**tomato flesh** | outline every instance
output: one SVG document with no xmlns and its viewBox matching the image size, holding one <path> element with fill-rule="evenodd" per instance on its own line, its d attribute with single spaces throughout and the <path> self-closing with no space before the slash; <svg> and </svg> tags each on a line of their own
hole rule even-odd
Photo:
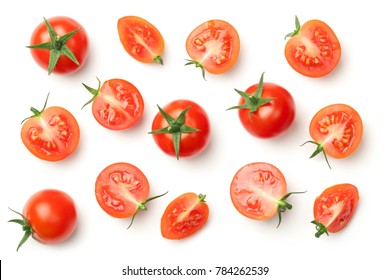
<svg viewBox="0 0 390 280">
<path fill-rule="evenodd" d="M 141 62 L 145 63 L 149 63 L 153 61 L 159 62 L 158 60 L 164 49 L 164 40 L 161 34 L 157 28 L 145 19 L 135 16 L 127 16 L 119 19 L 117 26 L 118 31 L 120 40 L 123 46 L 127 53 L 135 59 Z"/>
<path fill-rule="evenodd" d="M 230 190 L 230 196 L 234 206 L 241 214 L 249 218 L 257 220 L 263 220 L 268 219 L 276 214 L 278 210 L 278 202 L 287 192 L 287 186 L 285 178 L 281 171 L 271 164 L 262 162 L 254 162 L 246 165 L 239 169 L 232 179 Z"/>
<path fill-rule="evenodd" d="M 337 65 L 341 56 L 341 49 L 339 41 L 333 30 L 325 23 L 319 20 L 309 20 L 300 29 L 299 33 L 289 39 L 285 47 L 285 56 L 291 67 L 299 73 L 309 77 L 321 77 L 330 73 Z"/>
<path fill-rule="evenodd" d="M 58 161 L 64 159 L 74 152 L 78 145 L 80 137 L 80 131 L 79 126 L 76 120 L 70 112 L 63 108 L 54 106 L 46 109 L 42 112 L 40 116 L 35 116 L 26 120 L 22 126 L 21 137 L 24 144 L 32 154 L 41 159 L 49 161 Z"/>
<path fill-rule="evenodd" d="M 323 146 L 326 154 L 334 158 L 345 158 L 354 152 L 358 147 L 361 141 L 363 133 L 363 124 L 359 114 L 355 109 L 348 105 L 344 104 L 333 104 L 323 108 L 315 114 L 310 124 L 310 133 L 313 140 Z"/>
<path fill-rule="evenodd" d="M 95 188 L 95 193 L 97 201 L 101 208 L 108 214 L 117 218 L 125 218 L 133 216 L 142 202 L 144 202 L 148 197 L 150 190 L 148 179 L 140 169 L 130 163 L 119 162 L 110 165 L 103 169 L 96 179 Z"/>
<path fill-rule="evenodd" d="M 359 199 L 359 194 L 358 190 L 354 185 L 350 184 L 339 184 L 328 188 L 323 191 L 321 195 L 317 197 L 314 203 L 314 219 L 325 226 L 328 232 L 335 233 L 345 228 L 350 221 L 356 209 L 357 204 Z"/>
<path fill-rule="evenodd" d="M 172 201 L 167 207 L 161 219 L 161 230 L 162 236 L 168 239 L 182 239 L 191 236 L 202 228 L 206 223 L 208 219 L 209 213 L 208 205 L 204 201 L 204 196 L 195 194 L 190 192 L 183 194 Z"/>
<path fill-rule="evenodd" d="M 130 128 L 136 124 L 142 117 L 144 110 L 144 102 L 141 94 L 134 85 L 125 80 L 119 79 L 112 79 L 104 82 L 97 97 L 94 101 L 92 107 L 93 114 L 96 120 L 103 126 L 109 129 L 116 130 L 122 130 Z"/>
<path fill-rule="evenodd" d="M 229 70 L 237 61 L 240 49 L 240 41 L 239 36 L 235 28 L 228 22 L 221 20 L 210 20 L 203 23 L 194 29 L 187 38 L 186 45 L 187 52 L 192 59 L 202 65 L 204 69 L 210 73 L 217 74 L 223 73 Z"/>
</svg>

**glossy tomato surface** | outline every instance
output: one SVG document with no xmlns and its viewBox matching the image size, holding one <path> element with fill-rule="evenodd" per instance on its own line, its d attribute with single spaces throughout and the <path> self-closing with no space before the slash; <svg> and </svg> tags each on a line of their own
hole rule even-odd
<svg viewBox="0 0 390 280">
<path fill-rule="evenodd" d="M 85 63 L 87 59 L 89 51 L 89 41 L 87 33 L 83 26 L 72 18 L 62 16 L 58 16 L 47 19 L 58 37 L 62 36 L 73 31 L 78 30 L 66 43 L 66 47 L 71 51 L 78 62 L 78 64 L 73 61 L 64 55 L 61 54 L 52 72 L 60 74 L 70 74 L 80 69 Z M 31 36 L 30 42 L 30 46 L 36 45 L 53 41 L 46 26 L 45 22 L 41 22 L 34 30 Z M 31 48 L 31 54 L 38 65 L 45 69 L 48 69 L 50 57 L 50 50 L 38 48 Z"/>
<path fill-rule="evenodd" d="M 312 139 L 322 147 L 326 154 L 334 158 L 345 158 L 352 154 L 359 146 L 363 136 L 363 125 L 361 117 L 355 109 L 348 105 L 344 104 L 331 104 L 319 110 L 314 116 L 311 121 L 309 129 Z"/>
<path fill-rule="evenodd" d="M 208 219 L 209 213 L 209 208 L 205 201 L 205 195 L 200 195 L 190 192 L 181 195 L 174 199 L 166 208 L 161 219 L 161 232 L 163 237 L 169 239 L 181 239 L 186 238 L 194 234 L 204 227 Z"/>
<path fill-rule="evenodd" d="M 62 107 L 55 106 L 46 108 L 32 116 L 24 121 L 21 131 L 21 138 L 23 143 L 30 152 L 35 156 L 41 159 L 49 161 L 57 161 L 65 159 L 75 151 L 78 145 L 80 137 L 80 129 L 77 121 L 71 113 Z"/>
<path fill-rule="evenodd" d="M 215 74 L 221 74 L 231 69 L 235 64 L 239 56 L 240 50 L 240 38 L 238 33 L 234 27 L 229 23 L 223 20 L 213 19 L 203 23 L 194 29 L 189 35 L 186 41 L 186 49 L 188 54 L 194 62 L 196 62 L 204 68 L 207 72 Z"/>
<path fill-rule="evenodd" d="M 268 163 L 262 162 L 254 162 L 241 167 L 236 173 L 231 181 L 230 192 L 231 201 L 238 212 L 246 217 L 256 220 L 265 220 L 274 216 L 278 211 L 279 202 L 287 193 L 287 186 L 285 178 L 281 171 L 276 167 Z"/>
<path fill-rule="evenodd" d="M 239 109 L 238 112 L 240 121 L 244 128 L 253 136 L 261 138 L 268 138 L 277 136 L 288 129 L 295 119 L 295 110 L 296 108 L 294 100 L 291 94 L 284 88 L 276 84 L 275 83 L 263 83 L 262 98 L 273 98 L 273 100 L 259 107 L 255 112 L 251 113 L 249 109 Z M 248 88 L 246 92 L 253 95 L 256 91 L 258 87 L 258 83 Z M 245 99 L 241 97 L 239 101 L 239 106 L 245 103 Z"/>
<path fill-rule="evenodd" d="M 122 79 L 111 79 L 104 82 L 100 89 L 96 91 L 96 95 L 93 99 L 92 108 L 93 115 L 99 124 L 106 128 L 113 130 L 124 130 L 132 127 L 137 124 L 143 115 L 144 109 L 144 101 L 142 96 L 138 89 L 131 83 Z"/>
<path fill-rule="evenodd" d="M 181 133 L 180 142 L 179 157 L 186 157 L 193 156 L 200 153 L 206 148 L 210 138 L 210 124 L 207 112 L 198 104 L 190 100 L 181 99 L 179 100 L 175 100 L 169 103 L 162 108 L 164 111 L 174 119 L 177 119 L 180 114 L 186 109 L 189 108 L 185 116 L 184 125 L 190 127 L 197 129 L 197 131 L 186 133 Z M 169 155 L 174 156 L 176 155 L 173 138 L 171 133 L 161 133 L 152 135 L 155 142 L 162 151 Z M 163 128 L 169 127 L 169 124 L 160 112 L 158 112 L 155 117 L 152 124 L 152 132 Z"/>
<path fill-rule="evenodd" d="M 24 207 L 23 214 L 26 219 L 29 223 L 33 232 L 32 234 L 35 239 L 43 243 L 48 244 L 60 243 L 69 238 L 75 230 L 77 226 L 77 213 L 74 201 L 68 194 L 62 191 L 54 189 L 46 189 L 36 193 L 29 198 Z"/>
<path fill-rule="evenodd" d="M 345 183 L 332 186 L 324 190 L 315 200 L 313 209 L 314 219 L 317 222 L 323 225 L 327 232 L 335 233 L 340 231 L 347 226 L 354 214 L 359 200 L 359 191 L 354 185 Z"/>
<path fill-rule="evenodd" d="M 339 63 L 341 56 L 341 47 L 338 39 L 332 28 L 328 26 L 325 22 L 318 20 L 309 20 L 300 27 L 298 23 L 296 31 L 292 34 L 285 47 L 285 56 L 290 66 L 296 71 L 302 75 L 315 78 L 324 76 L 330 73 Z"/>
<path fill-rule="evenodd" d="M 111 216 L 118 218 L 125 218 L 133 216 L 139 207 L 148 197 L 150 190 L 148 179 L 139 168 L 129 163 L 119 162 L 110 165 L 103 169 L 98 176 L 95 183 L 95 195 L 98 203 L 105 212 Z"/>
<path fill-rule="evenodd" d="M 163 37 L 160 32 L 155 26 L 145 19 L 137 16 L 126 16 L 118 19 L 117 27 L 120 41 L 128 54 L 138 61 L 145 63 L 149 63 L 155 61 L 163 65 L 163 61 L 161 57 L 165 45 Z"/>
</svg>

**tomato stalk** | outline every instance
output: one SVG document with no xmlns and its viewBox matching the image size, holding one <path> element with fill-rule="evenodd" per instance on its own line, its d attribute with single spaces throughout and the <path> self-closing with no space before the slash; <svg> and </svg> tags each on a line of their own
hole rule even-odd
<svg viewBox="0 0 390 280">
<path fill-rule="evenodd" d="M 316 227 L 317 232 L 315 233 L 315 237 L 319 238 L 322 234 L 326 233 L 328 236 L 329 234 L 327 230 L 326 226 L 321 223 L 317 222 L 318 221 L 313 220 L 311 223 L 317 226 Z"/>
<path fill-rule="evenodd" d="M 190 65 L 195 65 L 196 68 L 200 68 L 202 72 L 202 76 L 204 80 L 206 80 L 205 77 L 205 70 L 202 63 L 194 60 L 186 59 L 188 61 L 185 65 L 185 66 Z"/>
<path fill-rule="evenodd" d="M 168 191 L 164 193 L 163 194 L 152 197 L 149 198 L 139 204 L 136 211 L 132 217 L 131 221 L 128 227 L 126 228 L 129 229 L 131 227 L 134 221 L 135 217 L 139 212 L 141 210 L 142 210 L 146 211 L 147 209 L 146 204 L 150 201 L 156 199 L 165 195 L 169 192 Z"/>
<path fill-rule="evenodd" d="M 23 218 L 21 219 L 12 219 L 7 222 L 11 222 L 16 223 L 22 226 L 22 230 L 25 232 L 22 238 L 17 247 L 17 251 L 18 251 L 20 247 L 24 244 L 33 233 L 32 227 L 31 226 L 27 219 L 24 216 L 24 215 L 10 208 L 9 208 L 11 211 L 21 216 Z"/>
<path fill-rule="evenodd" d="M 43 108 L 39 111 L 39 110 L 33 107 L 30 108 L 30 111 L 33 112 L 33 115 L 26 118 L 22 120 L 21 124 L 22 124 L 27 120 L 31 118 L 38 117 L 40 116 L 45 109 L 47 105 L 48 100 L 50 93 L 48 93 L 48 94 L 45 101 Z"/>
<path fill-rule="evenodd" d="M 315 157 L 316 156 L 320 153 L 323 153 L 324 156 L 329 168 L 331 169 L 331 167 L 327 157 L 327 155 L 324 149 L 323 145 L 320 144 L 314 141 L 307 141 L 300 146 L 302 146 L 306 144 L 307 143 L 311 143 L 317 146 L 315 151 L 314 151 L 310 157 L 311 158 Z"/>
<path fill-rule="evenodd" d="M 196 128 L 195 128 L 185 125 L 185 119 L 187 111 L 191 108 L 190 106 L 183 110 L 177 118 L 178 119 L 175 119 L 165 112 L 161 107 L 157 105 L 160 113 L 163 115 L 164 119 L 168 122 L 168 126 L 164 128 L 159 129 L 149 132 L 149 134 L 159 134 L 170 133 L 172 136 L 174 148 L 175 150 L 176 158 L 179 159 L 180 145 L 181 138 L 181 134 L 184 133 L 199 132 L 200 130 Z"/>
<path fill-rule="evenodd" d="M 301 192 L 291 192 L 282 197 L 277 203 L 278 203 L 278 210 L 277 208 L 278 213 L 278 217 L 279 221 L 277 227 L 277 229 L 280 225 L 282 220 L 282 213 L 286 211 L 286 210 L 290 210 L 292 209 L 292 205 L 287 202 L 286 199 L 292 194 L 301 194 L 307 192 L 305 191 Z"/>
<path fill-rule="evenodd" d="M 262 106 L 274 100 L 274 98 L 262 98 L 263 86 L 263 81 L 264 71 L 262 74 L 255 93 L 253 95 L 246 93 L 246 92 L 235 89 L 235 90 L 245 101 L 245 103 L 241 105 L 234 106 L 227 109 L 227 110 L 236 109 L 248 109 L 248 116 L 250 120 L 251 118 L 251 114 L 255 112 Z"/>
<path fill-rule="evenodd" d="M 96 89 L 93 88 L 83 83 L 82 83 L 83 85 L 93 96 L 90 100 L 83 105 L 81 109 L 82 109 L 87 105 L 93 102 L 99 94 L 100 93 L 101 83 L 101 82 L 98 77 L 97 79 L 98 81 L 98 88 Z"/>
<path fill-rule="evenodd" d="M 47 28 L 51 40 L 52 41 L 34 45 L 28 46 L 26 48 L 45 49 L 50 51 L 48 70 L 48 74 L 50 75 L 54 69 L 57 63 L 60 56 L 63 55 L 67 57 L 77 65 L 79 65 L 79 62 L 71 50 L 67 46 L 66 44 L 71 37 L 80 30 L 80 28 L 72 31 L 62 36 L 58 36 L 53 28 L 46 18 L 44 18 L 45 24 Z"/>
<path fill-rule="evenodd" d="M 284 39 L 295 36 L 298 34 L 299 34 L 301 26 L 299 20 L 297 16 L 295 16 L 295 30 L 292 32 L 287 34 L 284 38 Z"/>
</svg>

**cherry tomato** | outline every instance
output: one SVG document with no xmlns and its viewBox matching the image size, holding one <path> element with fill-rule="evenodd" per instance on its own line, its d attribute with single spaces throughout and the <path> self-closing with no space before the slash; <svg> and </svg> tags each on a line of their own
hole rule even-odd
<svg viewBox="0 0 390 280">
<path fill-rule="evenodd" d="M 297 16 L 295 19 L 296 30 L 294 32 L 287 34 L 285 38 L 291 37 L 287 42 L 285 48 L 285 56 L 290 66 L 296 71 L 304 76 L 316 78 L 324 76 L 330 73 L 337 65 L 341 56 L 341 49 L 339 41 L 335 33 L 325 22 L 318 20 L 312 20 L 308 21 L 303 25 L 301 27 Z"/>
<path fill-rule="evenodd" d="M 287 193 L 287 184 L 283 174 L 276 166 L 263 162 L 255 162 L 247 164 L 239 169 L 234 176 L 231 182 L 230 189 L 230 195 L 233 205 L 239 213 L 248 218 L 256 220 L 266 220 L 272 217 L 277 213 L 279 217 L 278 227 L 281 222 L 281 213 L 287 209 L 290 210 L 293 206 L 285 201 L 291 194 L 300 193 L 302 192 L 293 192 Z"/>
<path fill-rule="evenodd" d="M 135 59 L 144 63 L 149 63 L 154 61 L 163 64 L 162 54 L 164 49 L 164 40 L 161 34 L 157 28 L 145 19 L 135 16 L 126 16 L 119 19 L 117 25 L 120 40 L 127 53 Z"/>
<path fill-rule="evenodd" d="M 334 185 L 326 189 L 315 199 L 313 211 L 314 215 L 314 220 L 311 222 L 316 225 L 317 229 L 315 236 L 318 238 L 324 233 L 326 234 L 339 232 L 347 226 L 351 219 L 356 209 L 359 198 L 359 193 L 357 188 L 351 184 L 345 183 Z"/>
<path fill-rule="evenodd" d="M 220 74 L 228 71 L 234 66 L 238 58 L 240 50 L 240 40 L 237 30 L 229 23 L 223 20 L 213 19 L 215 20 L 210 20 L 203 23 L 194 29 L 187 38 L 186 43 L 186 49 L 188 54 L 191 58 L 186 65 L 194 64 L 197 67 L 201 67 L 203 78 L 205 78 L 205 71 L 214 74 Z"/>
<path fill-rule="evenodd" d="M 117 162 L 108 166 L 101 171 L 96 180 L 95 187 L 95 195 L 98 203 L 103 210 L 112 217 L 119 218 L 124 218 L 133 217 L 129 226 L 131 226 L 137 213 L 141 210 L 147 210 L 146 203 L 163 195 L 148 198 L 150 190 L 148 179 L 139 168 L 129 163 L 121 162 Z"/>
<path fill-rule="evenodd" d="M 101 84 L 99 79 L 99 85 L 98 89 L 94 89 L 84 84 L 85 87 L 94 97 L 86 103 L 83 107 L 92 102 L 92 111 L 95 118 L 99 124 L 109 129 L 116 130 L 124 130 L 132 127 L 137 123 L 138 123 L 142 116 L 144 111 L 144 102 L 141 94 L 135 86 L 126 80 L 120 79 L 111 79 L 104 82 L 102 87 L 100 87 Z"/>
<path fill-rule="evenodd" d="M 153 121 L 151 134 L 152 134 L 155 142 L 162 151 L 169 155 L 176 156 L 178 160 L 180 157 L 187 157 L 195 155 L 203 151 L 209 142 L 210 134 L 210 125 L 208 116 L 206 112 L 201 106 L 194 102 L 189 100 L 176 100 L 171 102 L 162 108 L 158 107 L 159 111 L 156 115 Z"/>
<path fill-rule="evenodd" d="M 62 107 L 55 106 L 46 108 L 47 98 L 44 107 L 40 112 L 32 106 L 31 110 L 34 115 L 24 120 L 24 121 L 21 131 L 21 138 L 23 143 L 30 152 L 35 156 L 43 160 L 52 161 L 57 161 L 65 159 L 75 151 L 78 145 L 80 137 L 80 129 L 77 121 L 71 113 Z"/>
<path fill-rule="evenodd" d="M 17 251 L 31 235 L 35 239 L 45 244 L 53 244 L 62 242 L 68 239 L 74 232 L 77 226 L 77 213 L 75 204 L 72 198 L 66 193 L 62 191 L 54 189 L 46 189 L 37 192 L 29 198 L 24 207 L 23 214 L 21 214 L 13 210 L 12 211 L 20 215 L 23 219 L 14 219 L 9 221 L 22 225 L 25 234 L 18 246 Z"/>
<path fill-rule="evenodd" d="M 238 105 L 228 109 L 238 109 L 239 119 L 244 128 L 253 136 L 261 138 L 268 138 L 277 136 L 288 129 L 291 125 L 295 117 L 295 103 L 293 98 L 287 90 L 277 84 L 271 83 L 263 83 L 263 73 L 260 82 L 249 87 L 245 92 L 237 90 L 235 91 L 241 95 Z"/>
<path fill-rule="evenodd" d="M 324 155 L 330 168 L 330 166 L 326 156 L 327 155 L 337 159 L 348 157 L 350 155 L 357 149 L 362 139 L 363 133 L 363 124 L 360 116 L 356 110 L 350 106 L 345 104 L 331 104 L 319 110 L 312 119 L 309 128 L 311 137 L 315 141 L 308 141 L 304 143 L 313 143 L 318 147 L 311 156 L 311 158 L 322 152 Z"/>
<path fill-rule="evenodd" d="M 209 208 L 205 201 L 205 195 L 200 194 L 198 195 L 192 192 L 188 192 L 181 195 L 176 198 L 168 205 L 163 214 L 161 220 L 161 233 L 164 238 L 171 239 L 177 239 L 175 240 L 186 238 L 194 234 L 204 227 L 208 219 L 209 213 Z"/>
<path fill-rule="evenodd" d="M 85 63 L 88 56 L 89 48 L 89 42 L 86 30 L 78 22 L 71 18 L 62 16 L 58 16 L 47 19 L 36 27 L 32 34 L 29 48 L 34 59 L 38 65 L 45 69 L 47 69 L 49 74 L 53 73 L 66 74 L 72 73 L 80 69 Z"/>
</svg>

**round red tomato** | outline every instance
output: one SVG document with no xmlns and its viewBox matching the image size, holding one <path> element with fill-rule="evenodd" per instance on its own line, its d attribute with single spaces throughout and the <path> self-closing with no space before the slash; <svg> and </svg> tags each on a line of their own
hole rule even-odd
<svg viewBox="0 0 390 280">
<path fill-rule="evenodd" d="M 168 104 L 162 108 L 159 107 L 159 113 L 156 114 L 152 124 L 152 134 L 155 142 L 162 151 L 169 155 L 175 156 L 178 158 L 192 156 L 197 154 L 204 150 L 209 141 L 210 135 L 210 125 L 208 116 L 206 112 L 201 106 L 194 102 L 189 100 L 175 100 Z"/>
<path fill-rule="evenodd" d="M 296 16 L 296 30 L 285 37 L 291 37 L 287 42 L 285 48 L 285 56 L 289 64 L 294 70 L 303 75 L 309 77 L 321 77 L 330 73 L 338 64 L 341 56 L 341 49 L 339 41 L 335 33 L 325 22 L 318 20 L 312 20 L 308 21 L 303 25 L 301 27 L 298 19 Z"/>
<path fill-rule="evenodd" d="M 356 209 L 359 198 L 359 193 L 357 188 L 351 184 L 344 183 L 332 186 L 326 189 L 315 199 L 313 211 L 314 215 L 314 220 L 311 222 L 317 226 L 317 233 L 314 235 L 318 238 L 324 233 L 328 234 L 329 232 L 334 233 L 338 232 L 345 228 L 350 221 Z"/>
<path fill-rule="evenodd" d="M 45 189 L 36 193 L 29 198 L 24 207 L 23 214 L 13 211 L 22 217 L 22 219 L 18 219 L 10 220 L 10 222 L 15 222 L 23 226 L 23 230 L 25 231 L 25 235 L 19 244 L 17 250 L 32 234 L 33 238 L 45 244 L 53 244 L 62 242 L 69 238 L 75 230 L 77 225 L 77 213 L 75 204 L 72 198 L 66 193 L 62 191 L 54 189 Z"/>
<path fill-rule="evenodd" d="M 166 208 L 161 219 L 161 233 L 164 238 L 171 239 L 182 239 L 190 236 L 194 234 L 204 227 L 208 219 L 209 213 L 209 208 L 205 201 L 206 196 L 201 194 L 200 195 L 190 192 L 189 193 L 185 193 L 174 199 Z"/>
<path fill-rule="evenodd" d="M 161 64 L 164 64 L 161 55 L 164 49 L 164 40 L 161 34 L 157 28 L 145 19 L 135 16 L 126 16 L 119 19 L 117 25 L 120 40 L 127 53 L 135 59 L 144 63 L 149 63 L 155 61 Z"/>
<path fill-rule="evenodd" d="M 295 117 L 295 103 L 293 98 L 287 90 L 277 84 L 271 83 L 263 83 L 263 76 L 262 74 L 259 84 L 255 84 L 250 87 L 244 92 L 236 90 L 241 96 L 238 105 L 228 109 L 238 109 L 239 118 L 244 128 L 253 136 L 261 138 L 268 138 L 277 136 L 288 129 L 291 125 Z"/>
<path fill-rule="evenodd" d="M 35 156 L 41 159 L 49 161 L 57 161 L 65 159 L 74 152 L 78 145 L 80 137 L 80 129 L 77 121 L 71 113 L 62 107 L 55 106 L 47 108 L 44 107 L 40 112 L 34 108 L 30 108 L 34 115 L 26 119 L 23 124 L 21 131 L 21 138 L 23 143 L 30 152 Z"/>
<path fill-rule="evenodd" d="M 36 27 L 32 34 L 29 48 L 34 59 L 42 68 L 47 69 L 49 73 L 69 74 L 79 70 L 84 64 L 88 56 L 89 46 L 88 36 L 86 30 L 78 22 L 71 18 L 62 16 L 58 16 L 47 19 Z"/>
<path fill-rule="evenodd" d="M 311 156 L 311 158 L 322 152 L 325 156 L 327 155 L 338 159 L 347 157 L 353 153 L 358 147 L 362 139 L 363 133 L 363 124 L 360 116 L 356 110 L 350 106 L 345 104 L 331 104 L 319 110 L 314 116 L 311 121 L 309 129 L 311 137 L 315 141 L 306 141 L 317 145 L 317 148 Z"/>
<path fill-rule="evenodd" d="M 228 71 L 234 66 L 238 58 L 240 50 L 240 40 L 237 30 L 229 23 L 223 20 L 213 19 L 215 20 L 210 20 L 203 23 L 194 29 L 189 35 L 186 41 L 186 50 L 191 59 L 186 65 L 192 64 L 202 69 L 203 78 L 205 78 L 205 71 L 214 74 L 220 74 Z"/>
<path fill-rule="evenodd" d="M 231 181 L 230 192 L 231 201 L 240 214 L 251 219 L 258 220 L 266 220 L 272 217 L 277 213 L 279 217 L 278 227 L 281 222 L 281 213 L 288 209 L 292 209 L 292 205 L 286 202 L 286 200 L 291 194 L 300 193 L 302 192 L 293 192 L 287 193 L 287 184 L 283 174 L 276 166 L 263 162 L 254 162 L 241 167 L 236 173 Z"/>
<path fill-rule="evenodd" d="M 135 86 L 126 80 L 120 79 L 110 79 L 103 83 L 102 87 L 100 87 L 100 80 L 98 89 L 93 89 L 83 84 L 90 93 L 93 94 L 93 98 L 84 105 L 84 106 L 92 102 L 92 111 L 95 118 L 103 127 L 114 130 L 124 130 L 133 127 L 142 117 L 144 110 L 144 102 L 141 94 Z"/>
</svg>

